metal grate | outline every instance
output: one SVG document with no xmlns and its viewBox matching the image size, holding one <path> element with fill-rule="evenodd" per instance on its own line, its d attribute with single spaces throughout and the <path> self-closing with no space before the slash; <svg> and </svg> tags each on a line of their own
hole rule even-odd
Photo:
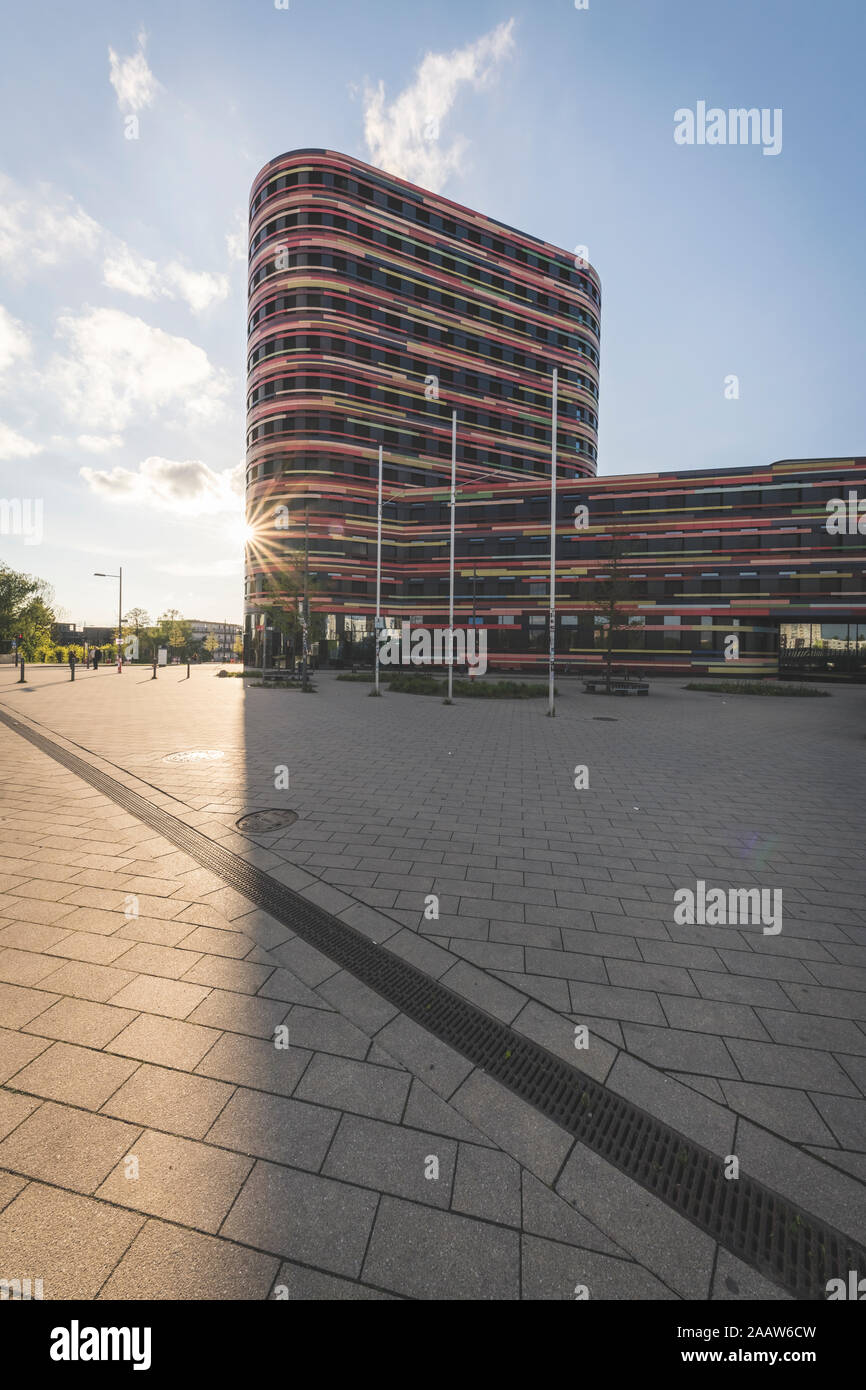
<svg viewBox="0 0 866 1390">
<path fill-rule="evenodd" d="M 276 831 L 294 823 L 298 818 L 297 812 L 287 809 L 279 809 L 275 808 L 261 810 L 244 814 L 236 823 L 236 829 L 247 834 L 261 834 Z"/>
<path fill-rule="evenodd" d="M 856 1270 L 858 1279 L 866 1277 L 866 1250 L 850 1238 L 747 1175 L 731 1181 L 724 1179 L 722 1158 L 690 1140 L 409 964 L 261 871 L 54 742 L 0 711 L 0 721 L 187 853 L 451 1047 L 701 1229 L 737 1257 L 801 1299 L 825 1299 L 827 1280 Z"/>
</svg>

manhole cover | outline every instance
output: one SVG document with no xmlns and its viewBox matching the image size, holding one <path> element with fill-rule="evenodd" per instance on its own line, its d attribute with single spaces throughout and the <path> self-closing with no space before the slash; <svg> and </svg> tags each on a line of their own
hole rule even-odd
<svg viewBox="0 0 866 1390">
<path fill-rule="evenodd" d="M 607 722 L 618 722 L 618 718 L 610 716 L 593 716 L 594 721 Z"/>
<path fill-rule="evenodd" d="M 218 760 L 225 756 L 221 750 L 190 750 L 175 753 L 166 756 L 163 761 L 171 763 L 207 761 Z"/>
<path fill-rule="evenodd" d="M 235 823 L 238 830 L 256 833 L 276 830 L 287 826 L 295 822 L 298 818 L 297 813 L 291 810 L 272 809 L 258 811 L 246 814 Z"/>
</svg>

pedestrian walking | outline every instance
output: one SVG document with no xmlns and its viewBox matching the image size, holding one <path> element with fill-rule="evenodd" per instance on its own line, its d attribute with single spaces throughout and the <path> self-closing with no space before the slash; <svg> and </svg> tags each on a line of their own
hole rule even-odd
<svg viewBox="0 0 866 1390">
<path fill-rule="evenodd" d="M 100 654 L 99 649 L 95 647 L 93 654 L 93 668 L 96 672 L 98 669 Z"/>
</svg>

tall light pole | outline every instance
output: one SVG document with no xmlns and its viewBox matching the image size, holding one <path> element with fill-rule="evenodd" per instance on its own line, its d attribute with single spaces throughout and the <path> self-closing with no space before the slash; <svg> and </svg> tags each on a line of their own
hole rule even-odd
<svg viewBox="0 0 866 1390">
<path fill-rule="evenodd" d="M 117 575 L 100 572 L 94 572 L 94 577 L 104 577 L 117 578 L 119 582 L 118 607 L 117 642 L 118 662 L 118 672 L 122 673 L 122 655 L 121 651 L 122 637 L 122 566 L 119 566 L 119 571 Z"/>
<path fill-rule="evenodd" d="M 556 494 L 557 472 L 557 405 L 558 369 L 554 367 L 552 379 L 551 466 L 550 521 L 550 574 L 549 597 L 550 601 L 549 622 L 549 701 L 548 716 L 555 717 L 554 697 L 555 667 L 556 569 Z"/>
<path fill-rule="evenodd" d="M 453 691 L 454 619 L 455 536 L 456 494 L 456 459 L 457 413 L 455 408 L 452 412 L 452 457 L 451 480 L 450 553 L 449 602 L 448 661 L 448 693 L 446 703 L 451 705 Z"/>
<path fill-rule="evenodd" d="M 380 443 L 378 451 L 377 531 L 376 603 L 376 610 L 374 640 L 374 692 L 375 696 L 380 696 L 379 679 L 379 646 L 381 599 L 382 520 L 383 458 L 383 447 Z"/>
</svg>

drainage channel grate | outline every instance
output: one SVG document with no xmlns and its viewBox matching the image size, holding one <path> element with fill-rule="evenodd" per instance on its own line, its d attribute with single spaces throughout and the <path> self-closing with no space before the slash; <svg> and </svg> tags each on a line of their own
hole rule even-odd
<svg viewBox="0 0 866 1390">
<path fill-rule="evenodd" d="M 723 1157 L 701 1147 L 439 983 L 357 931 L 54 742 L 0 711 L 0 721 L 187 853 L 436 1036 L 720 1243 L 730 1252 L 801 1299 L 824 1299 L 829 1278 L 866 1277 L 866 1249 L 748 1175 L 729 1181 L 723 1177 Z"/>
</svg>

